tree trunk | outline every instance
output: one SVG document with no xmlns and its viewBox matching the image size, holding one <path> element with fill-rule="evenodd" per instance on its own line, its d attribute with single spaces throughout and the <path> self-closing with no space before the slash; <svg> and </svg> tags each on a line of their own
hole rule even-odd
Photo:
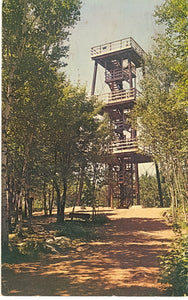
<svg viewBox="0 0 188 300">
<path fill-rule="evenodd" d="M 8 199 L 7 180 L 7 170 L 6 172 L 7 164 L 7 148 L 6 146 L 5 135 L 4 138 L 2 133 L 2 192 L 1 211 L 2 216 L 1 225 L 2 238 L 1 240 L 2 250 L 2 254 L 7 252 L 6 251 L 8 250 L 9 234 L 8 215 Z"/>
<path fill-rule="evenodd" d="M 18 208 L 19 200 L 19 196 L 16 192 L 15 190 L 14 199 L 14 229 L 15 229 L 18 223 Z"/>
<path fill-rule="evenodd" d="M 13 197 L 14 191 L 13 193 L 14 187 L 12 175 L 11 178 L 8 176 L 7 175 L 8 179 L 7 185 L 8 191 L 8 216 L 9 232 L 11 235 L 12 231 L 11 216 L 12 215 L 13 207 L 13 199 L 14 195 Z"/>
<path fill-rule="evenodd" d="M 93 165 L 93 176 L 92 191 L 92 199 L 93 197 L 92 202 L 92 206 L 93 210 L 92 214 L 93 216 L 96 215 L 96 201 L 95 196 L 96 180 L 96 174 L 97 170 L 96 170 L 97 168 L 95 162 Z"/>
<path fill-rule="evenodd" d="M 25 183 L 25 187 L 24 188 L 25 192 L 24 203 L 24 218 L 27 219 L 28 217 L 28 203 L 29 195 L 29 191 L 28 186 L 26 181 Z M 24 179 L 27 181 L 27 178 Z"/>
<path fill-rule="evenodd" d="M 28 216 L 27 209 L 27 200 L 28 196 L 26 191 L 24 201 L 24 210 L 23 215 L 26 220 Z"/>
<path fill-rule="evenodd" d="M 187 224 L 187 200 L 186 200 L 188 197 L 188 188 L 186 175 L 186 171 L 185 172 L 185 174 L 184 174 L 182 165 L 181 164 L 179 160 L 178 161 L 178 170 L 180 181 L 180 189 L 182 184 L 181 196 L 183 211 L 184 215 L 184 219 Z M 185 171 L 186 169 L 187 170 L 186 160 L 185 162 Z"/>
<path fill-rule="evenodd" d="M 111 198 L 112 190 L 110 185 L 108 185 L 108 191 L 107 202 L 107 206 L 110 207 L 111 207 Z"/>
<path fill-rule="evenodd" d="M 60 222 L 64 223 L 62 222 L 64 222 L 65 206 L 66 202 L 67 190 L 67 181 L 65 177 L 63 180 L 63 188 L 64 188 L 62 197 L 61 206 L 61 217 Z"/>
<path fill-rule="evenodd" d="M 177 195 L 178 197 L 181 202 L 184 215 L 185 222 L 187 222 L 187 218 L 186 209 L 184 198 L 184 193 L 187 191 L 183 191 L 183 185 L 184 181 L 183 174 L 181 171 L 180 163 L 179 165 L 178 163 L 178 167 L 177 167 L 173 165 L 174 173 L 174 178 L 176 187 Z"/>
<path fill-rule="evenodd" d="M 28 215 L 30 219 L 32 218 L 33 204 L 33 197 L 29 197 L 27 200 L 28 208 Z"/>
<path fill-rule="evenodd" d="M 18 50 L 18 57 L 16 57 L 16 63 L 12 61 L 11 55 L 7 46 L 7 64 L 9 67 L 8 76 L 7 93 L 6 98 L 4 102 L 4 108 L 2 112 L 2 154 L 1 158 L 2 162 L 2 176 L 1 180 L 2 188 L 1 211 L 2 216 L 1 225 L 1 230 L 2 234 L 1 236 L 2 250 L 3 252 L 8 250 L 9 235 L 8 216 L 8 206 L 9 204 L 7 186 L 7 138 L 8 120 L 10 115 L 10 111 L 13 97 L 13 92 L 15 72 L 17 65 L 17 58 L 19 59 L 23 56 L 23 52 L 25 47 L 26 38 L 25 36 L 25 32 L 27 29 L 26 22 L 25 22 L 27 10 L 25 8 L 23 19 L 24 21 L 22 30 L 23 38 L 21 41 L 20 47 Z M 28 2 L 24 1 L 24 7 L 26 8 Z M 11 61 L 10 62 L 10 57 L 11 57 Z"/>
<path fill-rule="evenodd" d="M 56 191 L 57 197 L 57 221 L 58 223 L 61 222 L 61 218 L 60 214 L 61 210 L 61 203 L 60 190 L 57 182 L 56 181 L 55 179 L 54 182 L 54 186 Z"/>
<path fill-rule="evenodd" d="M 84 172 L 84 167 L 82 167 L 80 177 L 79 184 L 79 188 L 77 198 L 77 206 L 80 206 L 81 202 L 81 199 L 83 187 Z"/>
<path fill-rule="evenodd" d="M 53 182 L 52 189 L 52 193 L 49 193 L 49 215 L 52 215 L 52 212 L 54 200 L 54 184 Z M 51 201 L 50 199 L 51 197 Z"/>
<path fill-rule="evenodd" d="M 44 203 L 42 204 L 44 204 L 43 209 L 44 207 L 44 214 L 46 217 L 47 213 L 47 204 L 46 189 L 46 184 L 44 181 L 43 188 L 43 199 Z"/>
<path fill-rule="evenodd" d="M 158 186 L 159 197 L 160 201 L 160 207 L 163 207 L 163 198 L 161 184 L 159 170 L 158 165 L 159 164 L 155 163 L 156 170 L 156 174 Z"/>
<path fill-rule="evenodd" d="M 32 142 L 33 138 L 33 134 L 30 135 L 27 145 L 25 147 L 24 161 L 22 171 L 21 186 L 20 190 L 19 203 L 19 224 L 20 222 L 19 226 L 21 229 L 22 215 L 21 217 L 22 213 L 23 200 L 25 200 L 25 216 L 28 217 L 26 216 L 27 212 L 27 199 L 26 201 L 27 196 L 27 192 L 28 180 L 27 176 L 29 157 L 30 146 Z"/>
<path fill-rule="evenodd" d="M 8 122 L 10 111 L 10 106 L 12 99 L 12 92 L 13 88 L 11 83 L 13 78 L 13 71 L 9 76 L 9 82 L 7 88 L 7 97 L 5 103 L 5 107 L 2 113 L 2 158 L 1 156 L 2 164 L 2 179 L 1 177 L 2 191 L 1 212 L 2 213 L 1 228 L 2 235 L 1 239 L 2 247 L 2 253 L 6 252 L 8 249 L 9 235 L 8 214 L 8 206 L 9 202 L 8 197 L 7 176 L 7 136 Z"/>
</svg>

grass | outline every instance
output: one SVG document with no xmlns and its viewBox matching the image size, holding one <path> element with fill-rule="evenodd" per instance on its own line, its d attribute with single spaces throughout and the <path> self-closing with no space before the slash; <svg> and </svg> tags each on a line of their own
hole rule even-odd
<svg viewBox="0 0 188 300">
<path fill-rule="evenodd" d="M 47 249 L 45 245 L 45 240 L 43 237 L 36 234 L 30 234 L 27 232 L 23 231 L 15 234 L 11 234 L 10 237 L 9 245 L 9 249 L 6 253 L 2 253 L 2 262 L 5 263 L 18 263 L 23 262 L 34 261 L 38 259 L 43 254 L 44 254 L 48 253 Z"/>
<path fill-rule="evenodd" d="M 21 232 L 12 234 L 10 236 L 9 251 L 2 255 L 2 263 L 16 263 L 32 261 L 38 260 L 41 256 L 50 253 L 49 248 L 46 242 L 46 238 L 49 238 L 45 234 L 37 233 L 37 232 L 32 234 L 26 230 L 22 230 Z M 103 237 L 103 229 L 101 232 L 101 226 L 110 221 L 105 214 L 99 214 L 92 217 L 92 221 L 88 222 L 82 221 L 66 221 L 61 224 L 53 223 L 43 223 L 44 228 L 50 229 L 54 232 L 54 236 L 58 237 L 63 236 L 68 238 L 74 243 L 77 241 L 88 242 L 98 240 Z M 55 241 L 52 246 L 56 247 L 57 246 Z"/>
<path fill-rule="evenodd" d="M 97 226 L 101 226 L 109 222 L 110 221 L 108 217 L 104 214 L 97 214 L 95 215 L 94 215 L 92 219 L 92 223 L 96 225 Z"/>
<path fill-rule="evenodd" d="M 88 222 L 80 221 L 67 221 L 62 224 L 62 228 L 56 231 L 56 236 L 65 236 L 73 240 L 76 239 L 87 242 L 94 240 L 97 240 L 102 238 L 102 234 L 100 229 L 97 227 L 103 225 L 108 222 L 109 222 L 109 220 L 107 216 L 103 214 L 99 214 L 92 217 L 92 221 Z"/>
<path fill-rule="evenodd" d="M 71 239 L 72 240 L 78 239 L 82 241 L 88 242 L 94 240 L 96 240 L 100 238 L 100 236 L 96 228 L 89 223 L 85 224 L 85 222 L 75 221 L 66 221 L 62 226 L 62 228 L 58 230 L 57 229 L 56 236 L 65 236 Z"/>
</svg>

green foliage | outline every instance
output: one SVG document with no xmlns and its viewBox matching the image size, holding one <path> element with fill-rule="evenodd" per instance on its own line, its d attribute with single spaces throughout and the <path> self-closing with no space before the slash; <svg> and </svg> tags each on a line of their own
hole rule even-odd
<svg viewBox="0 0 188 300">
<path fill-rule="evenodd" d="M 180 53 L 181 53 L 185 55 L 187 45 L 182 41 L 186 40 L 187 36 L 187 20 L 186 22 L 187 10 L 186 1 L 184 0 L 166 0 L 161 6 L 157 6 L 154 15 L 156 17 L 158 25 L 159 24 L 164 24 L 166 25 L 165 29 L 165 33 L 168 38 L 173 40 L 173 43 L 169 44 L 169 47 L 173 48 L 173 50 L 177 50 L 175 52 L 179 57 Z"/>
<path fill-rule="evenodd" d="M 50 60 L 53 65 L 59 65 L 61 57 L 66 56 L 68 47 L 64 44 L 70 33 L 69 31 L 79 19 L 80 11 L 80 6 L 81 4 L 79 0 L 57 0 L 53 1 L 49 0 L 41 1 L 29 0 L 31 1 L 23 0 L 19 1 L 11 0 L 4 0 L 2 9 L 3 13 L 2 31 L 3 33 L 3 54 L 9 59 L 9 54 L 13 55 L 11 59 L 14 64 L 14 59 L 18 61 L 25 49 L 30 48 L 33 52 L 38 50 L 38 53 L 43 51 L 43 55 L 46 59 Z M 6 52 L 7 48 L 9 52 Z"/>
<path fill-rule="evenodd" d="M 169 252 L 164 256 L 160 256 L 161 272 L 161 277 L 159 281 L 166 286 L 164 294 L 167 296 L 183 296 L 188 295 L 188 236 L 182 234 L 180 230 L 176 225 L 175 233 L 176 231 L 176 236 L 172 244 L 171 244 Z"/>
<path fill-rule="evenodd" d="M 32 236 L 24 234 L 20 235 L 21 234 L 18 234 L 10 241 L 9 246 L 9 250 L 7 253 L 3 253 L 2 257 L 2 261 L 4 262 L 13 263 L 25 261 L 32 261 L 38 259 L 41 255 L 49 253 L 45 245 L 45 241 L 42 237 Z"/>
<path fill-rule="evenodd" d="M 45 241 L 41 239 L 33 238 L 29 238 L 28 240 L 24 241 L 20 244 L 18 245 L 19 253 L 20 253 L 25 256 L 32 257 L 30 258 L 35 258 L 39 256 L 42 253 L 47 253 L 47 251 L 45 245 Z"/>
<path fill-rule="evenodd" d="M 87 180 L 83 190 L 82 197 L 81 205 L 92 206 L 93 202 L 93 191 L 91 183 Z"/>
<path fill-rule="evenodd" d="M 38 181 L 38 186 L 43 184 L 42 169 L 49 172 L 43 165 L 41 169 L 37 168 L 42 165 L 38 163 L 41 147 L 38 142 L 41 136 L 41 132 L 45 129 L 45 124 L 49 111 L 49 107 L 55 98 L 58 98 L 56 86 L 56 72 L 58 67 L 66 65 L 63 60 L 67 55 L 68 47 L 67 43 L 71 27 L 73 27 L 79 19 L 81 3 L 79 0 L 43 0 L 39 1 L 33 0 L 4 0 L 2 4 L 2 71 L 3 75 L 2 96 L 2 141 L 3 149 L 2 154 L 3 168 L 2 201 L 3 211 L 3 244 L 8 245 L 8 220 L 7 201 L 14 212 L 16 211 L 19 200 L 21 207 L 23 200 L 23 194 L 28 195 L 24 198 L 29 198 L 29 192 L 34 192 Z M 7 182 L 13 194 L 7 200 Z"/>
<path fill-rule="evenodd" d="M 142 206 L 145 207 L 150 207 L 159 206 L 159 199 L 158 192 L 157 181 L 155 177 L 147 174 L 146 172 L 146 175 L 142 175 L 139 180 L 140 190 L 140 201 Z"/>
<path fill-rule="evenodd" d="M 90 242 L 88 241 L 96 240 L 100 238 L 100 235 L 92 225 L 88 223 L 86 225 L 84 222 L 74 221 L 70 221 L 72 222 L 66 221 L 68 222 L 64 222 L 61 229 L 56 232 L 56 236 L 65 236 L 72 239 L 72 240 L 77 239 L 82 240 L 80 241 L 85 241 Z"/>
<path fill-rule="evenodd" d="M 165 24 L 164 33 L 155 37 L 153 51 L 147 55 L 146 59 L 145 72 L 141 85 L 142 89 L 142 96 L 139 98 L 135 107 L 135 115 L 138 119 L 138 129 L 140 133 L 140 138 L 144 145 L 149 146 L 154 159 L 161 167 L 162 174 L 165 178 L 171 200 L 173 217 L 175 217 L 177 208 L 181 207 L 184 213 L 184 219 L 188 210 L 186 196 L 187 169 L 186 165 L 188 149 L 187 146 L 187 126 L 188 122 L 187 113 L 187 108 L 188 103 L 186 94 L 188 85 L 187 66 L 186 62 L 188 49 L 186 40 L 187 36 L 186 25 L 186 4 L 184 0 L 167 0 L 155 10 L 155 15 L 159 24 Z"/>
<path fill-rule="evenodd" d="M 145 207 L 158 207 L 160 206 L 160 202 L 158 188 L 157 180 L 156 176 L 154 176 L 148 175 L 146 172 L 146 174 L 141 176 L 139 180 L 140 190 L 140 201 L 142 206 Z M 170 201 L 169 196 L 167 192 L 167 188 L 165 183 L 163 182 L 161 182 L 163 198 L 163 203 L 165 208 L 166 207 L 170 206 Z"/>
</svg>

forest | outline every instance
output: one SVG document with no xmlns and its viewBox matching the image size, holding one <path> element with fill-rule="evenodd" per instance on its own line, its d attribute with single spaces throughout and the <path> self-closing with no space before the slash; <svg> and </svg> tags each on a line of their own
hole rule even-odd
<svg viewBox="0 0 188 300">
<path fill-rule="evenodd" d="M 88 96 L 85 85 L 71 83 L 67 78 L 64 69 L 69 51 L 69 38 L 71 30 L 80 21 L 81 0 L 44 0 L 40 1 L 30 0 L 4 0 L 2 4 L 2 203 L 1 213 L 2 219 L 2 260 L 10 250 L 10 234 L 23 234 L 25 223 L 29 234 L 33 234 L 32 221 L 33 213 L 42 212 L 46 216 L 56 212 L 56 220 L 58 224 L 65 225 L 65 207 L 88 206 L 94 210 L 99 206 L 108 207 L 108 190 L 109 170 L 106 161 L 108 154 L 108 147 L 113 138 L 108 116 L 98 117 L 103 104 L 94 96 Z M 139 132 L 140 143 L 150 147 L 154 163 L 158 164 L 161 176 L 164 206 L 169 207 L 169 214 L 183 246 L 177 251 L 178 239 L 174 247 L 183 271 L 184 279 L 187 261 L 187 237 L 186 233 L 188 210 L 188 147 L 188 132 L 187 119 L 188 115 L 187 84 L 187 37 L 186 4 L 184 0 L 166 0 L 161 6 L 157 6 L 154 12 L 156 23 L 164 26 L 164 32 L 155 36 L 151 42 L 154 46 L 145 58 L 144 73 L 140 83 L 142 95 L 137 100 L 132 116 L 132 123 Z M 140 177 L 140 194 L 142 207 L 160 207 L 158 195 L 157 179 L 147 174 Z M 171 283 L 178 276 L 174 268 L 177 263 L 172 255 L 171 275 L 163 273 L 163 280 Z M 167 258 L 163 257 L 164 271 L 167 266 Z"/>
</svg>

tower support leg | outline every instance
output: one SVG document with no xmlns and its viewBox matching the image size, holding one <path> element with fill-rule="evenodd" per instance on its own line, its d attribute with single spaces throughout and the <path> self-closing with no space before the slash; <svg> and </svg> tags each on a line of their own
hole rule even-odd
<svg viewBox="0 0 188 300">
<path fill-rule="evenodd" d="M 97 61 L 95 61 L 94 70 L 93 76 L 92 87 L 91 92 L 91 96 L 94 95 L 95 89 L 96 80 L 97 70 L 98 65 Z"/>
<path fill-rule="evenodd" d="M 137 205 L 140 205 L 139 189 L 139 178 L 138 169 L 138 165 L 136 162 L 135 167 L 135 187 L 136 197 L 136 201 Z"/>
<path fill-rule="evenodd" d="M 156 174 L 158 186 L 159 196 L 160 202 L 160 206 L 163 207 L 163 198 L 161 184 L 159 170 L 157 162 L 156 164 L 155 162 Z"/>
<path fill-rule="evenodd" d="M 125 189 L 124 185 L 122 184 L 120 184 L 120 202 L 119 207 L 122 208 L 124 207 L 125 197 L 124 189 Z"/>
<path fill-rule="evenodd" d="M 131 71 L 131 61 L 129 58 L 128 62 L 128 66 L 129 76 L 129 82 L 130 90 L 133 86 L 132 78 Z"/>
<path fill-rule="evenodd" d="M 111 187 L 112 186 L 108 185 L 108 193 L 107 206 L 110 207 L 111 205 L 111 199 L 112 195 L 111 197 L 112 190 L 111 192 Z"/>
</svg>

